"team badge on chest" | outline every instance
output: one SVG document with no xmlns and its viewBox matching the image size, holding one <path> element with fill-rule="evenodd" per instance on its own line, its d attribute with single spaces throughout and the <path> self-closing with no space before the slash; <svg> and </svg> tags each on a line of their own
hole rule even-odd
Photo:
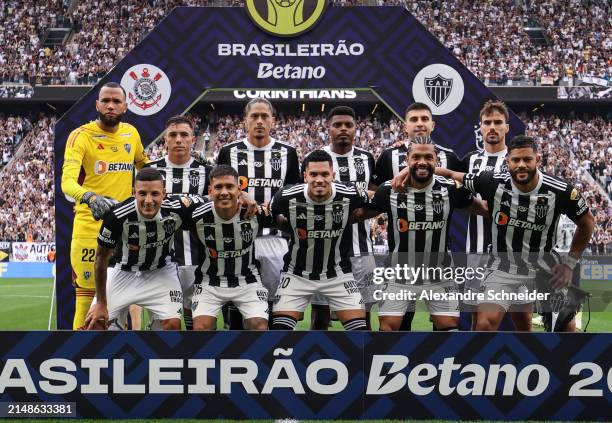
<svg viewBox="0 0 612 423">
<path fill-rule="evenodd" d="M 278 171 L 281 169 L 282 163 L 281 153 L 279 152 L 273 151 L 271 154 L 270 164 L 272 168 L 274 171 Z"/>
</svg>

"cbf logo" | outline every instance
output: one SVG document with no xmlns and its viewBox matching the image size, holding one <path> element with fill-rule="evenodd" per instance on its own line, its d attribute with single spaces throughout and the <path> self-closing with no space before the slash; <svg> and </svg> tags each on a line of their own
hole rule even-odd
<svg viewBox="0 0 612 423">
<path fill-rule="evenodd" d="M 171 93 L 171 85 L 169 80 L 165 73 L 159 68 L 150 64 L 140 64 L 132 67 L 126 71 L 121 80 L 121 85 L 126 91 L 128 98 L 128 109 L 134 113 L 141 116 L 149 116 L 155 114 L 163 109 L 169 100 Z"/>
<path fill-rule="evenodd" d="M 246 0 L 246 12 L 250 19 L 262 30 L 272 35 L 283 37 L 289 37 L 301 35 L 313 28 L 323 15 L 328 4 L 328 0 Z"/>
<path fill-rule="evenodd" d="M 463 98 L 464 92 L 464 84 L 462 79 L 458 72 L 450 66 L 443 64 L 433 64 L 425 67 L 418 72 L 413 81 L 412 91 L 415 101 L 425 103 L 431 108 L 434 115 L 444 115 L 449 113 L 456 109 L 460 104 Z"/>
<path fill-rule="evenodd" d="M 276 151 L 271 153 L 270 165 L 274 171 L 279 171 L 282 165 L 281 153 Z"/>
</svg>

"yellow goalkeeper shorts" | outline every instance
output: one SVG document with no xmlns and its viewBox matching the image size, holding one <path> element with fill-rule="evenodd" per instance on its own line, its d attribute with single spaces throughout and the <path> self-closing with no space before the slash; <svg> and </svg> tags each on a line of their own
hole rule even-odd
<svg viewBox="0 0 612 423">
<path fill-rule="evenodd" d="M 91 289 L 95 289 L 95 281 L 94 268 L 95 254 L 97 246 L 97 238 L 87 238 L 75 239 L 73 238 L 71 242 L 71 253 L 70 251 L 71 264 L 73 271 L 73 283 L 76 288 Z"/>
</svg>

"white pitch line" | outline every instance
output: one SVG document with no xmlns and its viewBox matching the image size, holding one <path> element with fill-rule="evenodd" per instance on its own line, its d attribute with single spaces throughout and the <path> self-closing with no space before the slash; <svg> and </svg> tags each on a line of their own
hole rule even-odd
<svg viewBox="0 0 612 423">
<path fill-rule="evenodd" d="M 28 298 L 49 298 L 52 296 L 48 295 L 47 296 L 35 295 L 28 295 L 8 294 L 2 294 L 1 296 L 0 294 L 0 299 L 7 297 L 11 297 Z"/>
</svg>

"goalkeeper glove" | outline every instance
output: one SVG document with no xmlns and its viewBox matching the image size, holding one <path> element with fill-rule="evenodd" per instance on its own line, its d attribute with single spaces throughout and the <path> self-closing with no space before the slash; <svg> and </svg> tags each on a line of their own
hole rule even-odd
<svg viewBox="0 0 612 423">
<path fill-rule="evenodd" d="M 96 194 L 92 192 L 86 192 L 81 199 L 81 203 L 85 203 L 89 206 L 93 216 L 95 220 L 99 220 L 103 218 L 109 212 L 113 205 L 117 204 L 117 201 L 111 198 Z"/>
</svg>

